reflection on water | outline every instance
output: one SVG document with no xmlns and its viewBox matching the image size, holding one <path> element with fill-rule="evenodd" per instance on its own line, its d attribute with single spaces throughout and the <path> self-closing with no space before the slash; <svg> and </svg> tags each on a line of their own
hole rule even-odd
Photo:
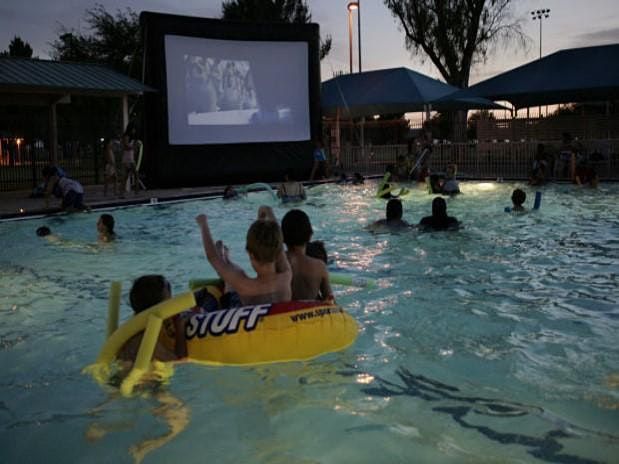
<svg viewBox="0 0 619 464">
<path fill-rule="evenodd" d="M 477 396 L 466 396 L 456 387 L 448 385 L 421 375 L 417 375 L 402 367 L 395 371 L 402 384 L 398 384 L 381 378 L 377 379 L 376 386 L 362 389 L 366 394 L 389 397 L 404 395 L 430 402 L 442 403 L 432 408 L 433 411 L 449 415 L 462 428 L 475 430 L 489 439 L 504 445 L 515 445 L 524 447 L 529 454 L 544 461 L 551 462 L 593 464 L 601 461 L 584 458 L 566 453 L 562 441 L 572 439 L 599 439 L 619 445 L 619 435 L 606 434 L 586 429 L 554 415 L 538 406 Z M 503 432 L 500 426 L 479 424 L 481 416 L 505 419 L 515 418 L 530 415 L 547 423 L 552 428 L 538 435 L 515 432 Z M 487 421 L 492 423 L 497 421 Z"/>
</svg>

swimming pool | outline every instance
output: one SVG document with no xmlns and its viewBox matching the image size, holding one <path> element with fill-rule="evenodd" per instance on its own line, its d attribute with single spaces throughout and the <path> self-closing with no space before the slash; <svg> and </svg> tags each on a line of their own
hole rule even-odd
<svg viewBox="0 0 619 464">
<path fill-rule="evenodd" d="M 260 204 L 273 202 L 266 193 L 254 193 L 241 201 L 204 200 L 114 210 L 120 241 L 95 246 L 97 213 L 0 223 L 0 277 L 0 462 L 130 462 L 145 455 L 144 462 L 225 463 L 559 462 L 568 463 L 616 462 L 619 455 L 619 287 L 619 185 L 604 185 L 597 191 L 562 185 L 544 186 L 541 211 L 519 217 L 502 212 L 516 184 L 465 182 L 462 196 L 448 200 L 448 211 L 465 225 L 459 232 L 382 234 L 371 235 L 363 227 L 384 215 L 384 200 L 373 199 L 376 183 L 359 186 L 322 185 L 311 188 L 304 208 L 314 224 L 314 238 L 324 240 L 333 262 L 330 269 L 376 279 L 376 289 L 336 287 L 336 298 L 358 321 L 362 330 L 352 348 L 311 361 L 252 368 L 213 368 L 189 364 L 179 365 L 171 381 L 151 397 L 118 398 L 112 389 L 103 389 L 80 370 L 95 359 L 104 337 L 109 282 L 123 280 L 122 319 L 131 316 L 126 297 L 132 279 L 144 273 L 164 273 L 172 283 L 175 294 L 185 290 L 188 278 L 214 275 L 204 257 L 194 216 L 206 211 L 215 237 L 227 240 L 233 258 L 249 269 L 244 247 L 244 235 Z M 404 219 L 414 223 L 429 212 L 433 196 L 416 189 L 404 202 Z M 40 225 L 47 225 L 64 240 L 51 243 L 33 233 Z M 165 417 L 181 432 L 162 445 L 154 440 L 168 432 Z M 279 219 L 289 207 L 273 204 Z M 525 186 L 530 207 L 535 191 Z"/>
</svg>

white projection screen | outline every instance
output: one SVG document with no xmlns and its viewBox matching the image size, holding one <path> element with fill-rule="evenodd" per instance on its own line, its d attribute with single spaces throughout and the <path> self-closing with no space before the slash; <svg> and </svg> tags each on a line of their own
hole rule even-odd
<svg viewBox="0 0 619 464">
<path fill-rule="evenodd" d="M 308 64 L 308 43 L 303 41 L 266 41 L 224 40 L 173 35 L 164 35 L 167 93 L 169 145 L 224 144 L 303 141 L 311 139 Z"/>
</svg>

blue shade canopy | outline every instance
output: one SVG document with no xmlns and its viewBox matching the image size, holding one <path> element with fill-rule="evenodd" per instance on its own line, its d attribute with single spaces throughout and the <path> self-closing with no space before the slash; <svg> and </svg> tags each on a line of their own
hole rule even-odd
<svg viewBox="0 0 619 464">
<path fill-rule="evenodd" d="M 462 99 L 451 100 L 448 96 L 457 92 L 458 88 L 404 67 L 358 73 L 342 75 L 323 82 L 321 92 L 321 106 L 323 115 L 334 115 L 339 107 L 341 117 L 352 117 L 369 116 L 377 114 L 393 114 L 409 112 L 423 111 L 425 105 L 432 105 L 433 110 L 450 109 L 491 108 L 503 108 L 484 98 Z"/>
<path fill-rule="evenodd" d="M 507 100 L 517 108 L 549 104 L 589 101 L 601 101 L 619 98 L 619 44 L 562 50 L 519 67 L 513 69 L 460 91 L 451 97 L 458 98 L 471 98 L 482 97 L 494 100 Z"/>
</svg>

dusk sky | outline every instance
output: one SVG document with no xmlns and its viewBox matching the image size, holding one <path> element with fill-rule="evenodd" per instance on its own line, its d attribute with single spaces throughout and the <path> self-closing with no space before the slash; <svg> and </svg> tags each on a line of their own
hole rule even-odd
<svg viewBox="0 0 619 464">
<path fill-rule="evenodd" d="M 543 20 L 543 54 L 551 53 L 560 49 L 613 43 L 619 43 L 619 0 L 515 0 L 513 8 L 514 17 L 522 19 L 523 30 L 531 38 L 528 51 L 519 50 L 514 46 L 498 49 L 485 64 L 476 65 L 472 73 L 471 84 L 487 78 L 536 58 L 539 53 L 539 22 L 530 20 L 530 11 L 541 8 L 551 8 L 550 18 Z M 221 0 L 102 0 L 98 2 L 91 0 L 3 0 L 0 6 L 0 50 L 6 49 L 11 39 L 17 35 L 32 45 L 36 57 L 49 58 L 50 44 L 57 35 L 60 25 L 78 30 L 87 26 L 83 20 L 85 10 L 101 2 L 110 13 L 128 7 L 138 12 L 142 10 L 216 18 L 221 16 Z M 404 35 L 382 0 L 361 0 L 362 70 L 368 70 L 404 66 L 440 79 L 439 73 L 430 62 L 411 55 L 404 47 Z M 322 61 L 322 80 L 332 77 L 334 71 L 348 71 L 348 57 L 347 0 L 309 0 L 309 5 L 313 21 L 320 25 L 321 35 L 331 34 L 333 41 L 332 50 L 328 57 Z M 354 14 L 355 28 L 354 36 L 355 70 L 357 69 L 356 14 Z"/>
</svg>

